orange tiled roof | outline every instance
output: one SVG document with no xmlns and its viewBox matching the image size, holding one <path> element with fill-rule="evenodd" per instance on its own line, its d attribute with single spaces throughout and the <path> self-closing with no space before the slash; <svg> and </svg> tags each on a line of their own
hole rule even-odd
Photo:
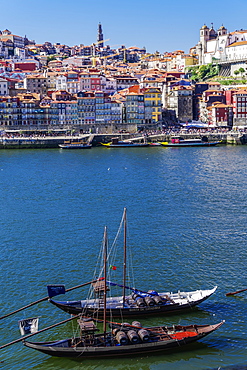
<svg viewBox="0 0 247 370">
<path fill-rule="evenodd" d="M 233 93 L 234 95 L 243 94 L 247 94 L 247 91 L 245 90 L 241 90 L 239 91 L 235 91 L 237 92 Z"/>
<path fill-rule="evenodd" d="M 230 35 L 238 34 L 247 33 L 247 30 L 236 30 L 238 31 L 231 32 Z"/>
<path fill-rule="evenodd" d="M 235 47 L 236 46 L 247 45 L 247 41 L 237 41 L 239 42 L 234 42 L 231 44 L 225 47 L 228 48 L 234 46 Z"/>
<path fill-rule="evenodd" d="M 217 102 L 216 102 L 211 106 L 214 108 L 226 108 L 230 106 L 223 103 Z"/>
</svg>

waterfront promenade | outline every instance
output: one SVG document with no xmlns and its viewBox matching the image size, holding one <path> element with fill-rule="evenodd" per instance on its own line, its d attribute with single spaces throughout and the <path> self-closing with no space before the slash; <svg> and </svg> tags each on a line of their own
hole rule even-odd
<svg viewBox="0 0 247 370">
<path fill-rule="evenodd" d="M 118 137 L 122 140 L 130 140 L 134 142 L 140 142 L 144 141 L 151 142 L 155 142 L 170 141 L 173 135 L 180 136 L 186 139 L 193 139 L 200 138 L 204 136 L 208 137 L 208 141 L 220 141 L 224 144 L 247 144 L 247 134 L 239 131 L 206 131 L 194 130 L 190 132 L 186 132 L 182 131 L 151 132 L 147 132 L 144 134 L 139 133 L 133 134 L 124 133 L 108 134 L 81 134 L 70 136 L 72 135 L 41 135 L 35 134 L 25 135 L 21 135 L 17 133 L 2 135 L 0 139 L 0 149 L 6 149 L 47 148 L 56 148 L 66 140 L 81 140 L 90 142 L 94 146 L 98 146 L 101 142 L 105 143 L 110 141 L 114 137 Z"/>
</svg>

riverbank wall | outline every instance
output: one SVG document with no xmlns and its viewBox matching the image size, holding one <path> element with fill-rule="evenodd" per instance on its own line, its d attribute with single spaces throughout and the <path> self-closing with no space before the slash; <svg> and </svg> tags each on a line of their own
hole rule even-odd
<svg viewBox="0 0 247 370">
<path fill-rule="evenodd" d="M 144 140 L 148 142 L 157 142 L 170 141 L 174 133 L 172 134 L 151 134 L 144 136 L 140 136 L 140 134 L 130 135 L 132 134 L 104 134 L 98 135 L 86 134 L 74 136 L 59 136 L 51 137 L 53 136 L 38 137 L 4 137 L 0 138 L 0 149 L 36 149 L 55 148 L 59 148 L 59 144 L 63 144 L 65 140 L 77 140 L 90 141 L 93 146 L 99 146 L 101 142 L 106 143 L 110 141 L 114 137 L 118 137 L 122 140 L 130 140 L 134 142 L 143 142 Z M 179 136 L 185 139 L 192 139 L 201 138 L 202 136 L 207 137 L 208 141 L 221 141 L 222 144 L 231 144 L 242 145 L 247 144 L 247 134 L 229 133 L 182 133 L 184 134 L 179 133 Z"/>
</svg>

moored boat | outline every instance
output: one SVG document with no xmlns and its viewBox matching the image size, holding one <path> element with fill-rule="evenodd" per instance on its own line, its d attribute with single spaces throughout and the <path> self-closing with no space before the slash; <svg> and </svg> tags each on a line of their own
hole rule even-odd
<svg viewBox="0 0 247 370">
<path fill-rule="evenodd" d="M 223 323 L 223 321 L 214 325 L 190 325 L 184 326 L 180 325 L 176 325 L 169 327 L 163 326 L 143 328 L 139 322 L 133 322 L 132 325 L 121 324 L 111 325 L 111 331 L 105 331 L 100 334 L 96 334 L 97 328 L 92 320 L 84 321 L 81 317 L 78 321 L 80 328 L 80 336 L 78 337 L 60 340 L 44 342 L 36 342 L 22 341 L 25 346 L 39 351 L 51 356 L 64 357 L 95 358 L 116 357 L 130 355 L 145 355 L 145 354 L 174 349 L 184 346 L 201 339 L 219 328 Z"/>
<path fill-rule="evenodd" d="M 126 281 L 127 251 L 127 222 L 126 209 L 125 207 L 120 227 L 124 227 L 123 270 L 123 283 L 119 284 L 108 280 L 106 281 L 107 289 L 113 287 L 122 288 L 122 296 L 116 296 L 107 297 L 105 312 L 108 317 L 117 317 L 157 315 L 176 313 L 186 310 L 191 309 L 204 301 L 212 295 L 216 291 L 217 287 L 207 290 L 199 290 L 184 292 L 180 291 L 173 293 L 169 292 L 159 293 L 154 290 L 143 291 L 133 287 L 127 286 Z M 103 299 L 104 287 L 105 282 L 103 277 L 99 277 L 92 285 L 92 292 L 93 298 L 80 300 L 66 301 L 48 300 L 55 306 L 70 314 L 81 314 L 93 316 L 96 312 L 98 317 L 103 317 L 104 309 Z M 130 294 L 126 295 L 126 290 L 130 291 Z"/>
<path fill-rule="evenodd" d="M 158 293 L 153 291 L 149 292 L 139 292 L 133 288 L 133 293 L 125 298 L 123 303 L 123 296 L 107 298 L 106 307 L 107 316 L 120 317 L 131 317 L 135 316 L 139 318 L 141 316 L 165 315 L 182 312 L 186 310 L 190 310 L 204 301 L 212 295 L 216 291 L 217 287 L 212 288 L 214 289 L 206 290 L 197 290 L 189 292 L 182 292 L 170 293 L 172 292 Z M 58 301 L 50 299 L 50 302 L 57 307 L 70 314 L 77 314 L 82 313 L 85 315 L 92 315 L 96 312 L 98 317 L 103 317 L 103 303 L 101 298 L 95 298 L 93 299 L 89 299 L 73 301 Z"/>
<path fill-rule="evenodd" d="M 149 145 L 150 144 L 145 142 L 141 143 L 137 143 L 132 141 L 123 141 L 118 139 L 120 138 L 113 138 L 111 142 L 107 143 L 101 143 L 102 146 L 109 148 L 133 148 L 148 147 Z"/>
<path fill-rule="evenodd" d="M 219 142 L 221 141 L 211 141 L 210 143 L 206 137 L 204 137 L 200 139 L 185 139 L 181 137 L 172 137 L 171 140 L 171 142 L 161 142 L 160 144 L 165 147 L 204 147 L 215 146 L 221 143 Z"/>
<path fill-rule="evenodd" d="M 90 149 L 92 146 L 93 145 L 88 143 L 80 140 L 74 140 L 76 141 L 70 140 L 65 140 L 63 144 L 59 144 L 59 147 L 63 149 Z"/>
</svg>

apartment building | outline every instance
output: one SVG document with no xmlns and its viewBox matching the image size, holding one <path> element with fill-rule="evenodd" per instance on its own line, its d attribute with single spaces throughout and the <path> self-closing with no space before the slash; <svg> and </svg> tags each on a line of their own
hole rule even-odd
<svg viewBox="0 0 247 370">
<path fill-rule="evenodd" d="M 16 48 L 20 48 L 24 49 L 25 45 L 25 38 L 23 37 L 12 34 L 8 29 L 4 29 L 6 30 L 0 31 L 0 40 L 9 40 L 13 43 L 13 47 Z"/>
<path fill-rule="evenodd" d="M 65 74 L 61 74 L 56 77 L 56 83 L 55 88 L 56 86 L 55 90 L 57 91 L 61 90 L 65 90 L 66 92 L 67 88 L 67 76 Z"/>
<path fill-rule="evenodd" d="M 47 89 L 47 77 L 41 74 L 36 74 L 38 75 L 27 75 L 24 79 L 23 84 L 26 91 L 30 93 L 34 93 L 44 95 L 46 95 Z"/>
<path fill-rule="evenodd" d="M 214 127 L 231 127 L 232 125 L 232 106 L 221 103 L 215 103 L 208 108 L 209 113 L 208 116 L 208 123 Z"/>
<path fill-rule="evenodd" d="M 142 90 L 142 91 L 144 95 L 145 117 L 145 122 L 148 123 L 157 123 L 161 121 L 162 116 L 161 95 L 161 90 L 158 88 L 147 88 Z"/>
<path fill-rule="evenodd" d="M 22 123 L 22 119 L 20 109 L 19 97 L 15 97 L 5 96 L 7 97 L 0 96 L 0 126 L 14 126 L 18 125 Z"/>
<path fill-rule="evenodd" d="M 130 92 L 130 93 L 126 95 L 125 110 L 126 108 L 126 123 L 131 124 L 135 124 L 139 127 L 143 126 L 145 123 L 145 111 L 144 98 L 144 94 L 140 93 Z"/>
<path fill-rule="evenodd" d="M 247 90 L 238 90 L 240 91 L 236 91 L 233 95 L 233 110 L 234 118 L 233 122 L 234 126 L 246 126 L 247 124 Z"/>
<path fill-rule="evenodd" d="M 8 81 L 5 79 L 0 77 L 0 96 L 4 96 L 9 95 Z"/>
<path fill-rule="evenodd" d="M 20 95 L 20 105 L 21 119 L 22 125 L 27 126 L 37 125 L 38 124 L 37 119 L 38 121 L 39 108 L 40 100 L 40 96 L 41 95 L 37 94 L 25 93 L 27 94 Z"/>
<path fill-rule="evenodd" d="M 96 100 L 95 96 L 93 92 L 80 92 L 77 94 L 77 98 L 78 106 L 77 104 L 78 114 L 78 123 L 82 125 L 84 124 L 91 125 L 95 124 L 96 114 Z"/>
<path fill-rule="evenodd" d="M 129 87 L 134 85 L 139 84 L 139 82 L 137 78 L 126 75 L 128 76 L 113 76 L 113 77 L 116 81 L 117 91 L 128 88 Z"/>
</svg>

